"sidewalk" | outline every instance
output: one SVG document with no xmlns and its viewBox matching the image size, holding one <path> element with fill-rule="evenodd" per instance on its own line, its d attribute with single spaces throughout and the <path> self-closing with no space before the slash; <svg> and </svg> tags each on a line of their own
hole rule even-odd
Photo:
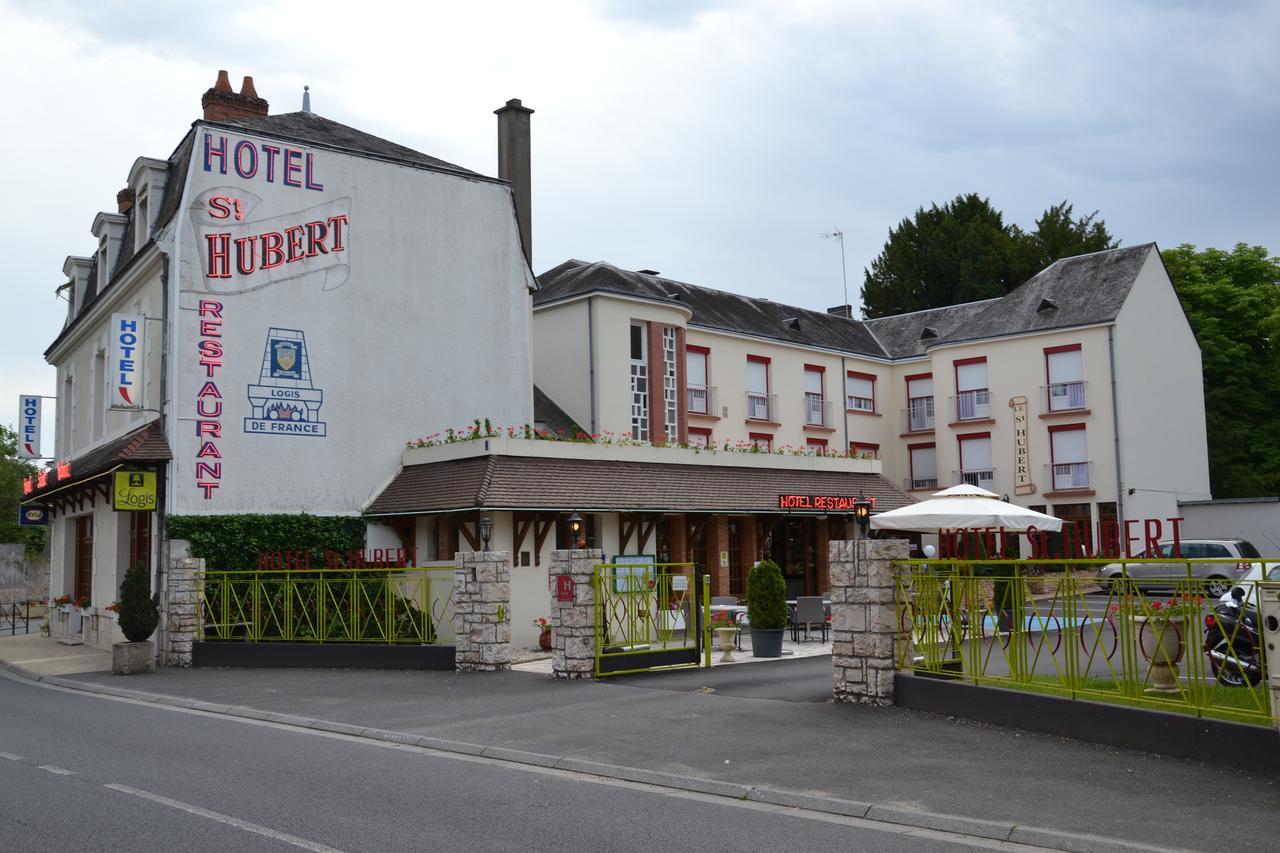
<svg viewBox="0 0 1280 853">
<path fill-rule="evenodd" d="M 97 672 L 111 672 L 112 656 L 110 652 L 82 645 L 64 645 L 53 639 L 35 634 L 0 636 L 0 664 L 12 664 L 41 675 L 60 675 Z"/>
<path fill-rule="evenodd" d="M 524 672 L 484 674 L 317 670 L 167 670 L 126 679 L 94 671 L 58 681 L 91 690 L 125 689 L 204 709 L 387 739 L 404 740 L 434 747 L 749 798 L 771 797 L 773 802 L 1079 850 L 1219 849 L 1228 814 L 1233 848 L 1270 850 L 1276 838 L 1280 777 L 1252 774 L 897 709 L 836 705 L 830 702 L 830 664 L 821 657 L 616 679 L 604 682 L 563 682 Z M 0 656 L 8 656 L 13 646 L 0 644 Z"/>
</svg>

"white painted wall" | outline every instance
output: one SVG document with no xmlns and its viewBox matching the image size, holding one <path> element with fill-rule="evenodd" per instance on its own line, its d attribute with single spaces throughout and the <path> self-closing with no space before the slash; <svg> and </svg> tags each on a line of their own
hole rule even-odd
<svg viewBox="0 0 1280 853">
<path fill-rule="evenodd" d="M 241 140 L 262 144 L 263 138 L 198 127 L 189 185 L 177 234 L 181 259 L 181 308 L 172 357 L 178 385 L 172 511 L 181 514 L 256 512 L 354 514 L 393 473 L 406 440 L 486 418 L 499 425 L 532 422 L 528 287 L 533 280 L 521 251 L 508 186 L 325 151 L 313 151 L 313 178 L 324 191 L 288 187 L 259 175 L 250 179 L 203 169 L 203 134 L 225 137 L 231 150 Z M 251 414 L 248 386 L 259 385 L 268 333 L 273 327 L 304 332 L 313 386 L 324 394 L 317 419 L 325 424 L 325 436 L 246 433 L 245 419 Z M 250 235 L 337 214 L 349 215 L 344 250 L 277 267 L 272 276 L 208 278 L 202 262 L 206 229 L 243 228 Z M 207 497 L 196 485 L 196 395 L 208 378 L 198 362 L 200 340 L 220 340 L 225 353 L 213 379 L 221 396 L 220 435 L 214 439 L 222 467 L 218 488 Z M 221 338 L 200 334 L 199 301 L 216 300 L 222 304 Z M 211 195 L 240 199 L 244 222 L 212 219 Z"/>
<path fill-rule="evenodd" d="M 684 327 L 689 315 L 688 311 L 644 301 L 599 295 L 592 298 L 595 308 L 596 375 L 598 394 L 598 419 L 597 432 L 629 435 L 631 431 L 630 402 L 630 327 L 633 320 L 679 327 Z M 650 368 L 661 370 L 661 353 L 648 352 Z M 661 401 L 650 400 L 651 411 L 656 406 L 660 411 Z M 579 333 L 585 335 L 585 325 Z"/>
<path fill-rule="evenodd" d="M 1116 370 L 1121 448 L 1122 485 L 1125 490 L 1125 516 L 1129 518 L 1160 518 L 1178 515 L 1177 500 L 1209 499 L 1210 492 L 1200 351 L 1157 251 L 1153 248 L 1116 320 Z"/>
<path fill-rule="evenodd" d="M 532 325 L 534 383 L 577 422 L 585 430 L 589 430 L 591 425 L 590 361 L 588 325 L 589 304 L 586 299 L 561 305 L 555 305 L 539 310 Z"/>
<path fill-rule="evenodd" d="M 1251 542 L 1264 557 L 1280 556 L 1280 500 L 1274 498 L 1227 500 L 1210 503 L 1180 504 L 1178 514 L 1184 518 L 1181 528 L 1183 538 L 1242 538 Z"/>
</svg>

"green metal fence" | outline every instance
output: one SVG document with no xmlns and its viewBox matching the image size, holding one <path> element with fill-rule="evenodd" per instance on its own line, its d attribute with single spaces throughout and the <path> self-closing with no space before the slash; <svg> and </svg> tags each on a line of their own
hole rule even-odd
<svg viewBox="0 0 1280 853">
<path fill-rule="evenodd" d="M 1224 590 L 1240 587 L 1246 604 L 1256 608 L 1262 581 L 1250 576 L 1247 565 L 1231 560 L 1159 560 L 990 561 L 979 563 L 950 560 L 905 561 L 895 564 L 898 626 L 897 666 L 982 684 L 1265 725 L 1276 723 L 1280 710 L 1272 707 L 1265 677 L 1267 662 L 1264 642 L 1251 642 L 1240 623 L 1225 633 L 1212 612 Z M 1116 577 L 1099 577 L 1117 569 Z"/>
<path fill-rule="evenodd" d="M 206 641 L 419 644 L 452 644 L 454 568 L 450 566 L 425 569 L 348 569 L 293 571 L 206 571 L 199 576 L 200 592 L 201 638 Z"/>
<path fill-rule="evenodd" d="M 595 675 L 601 676 L 648 671 L 659 668 L 710 667 L 710 576 L 696 576 L 692 564 L 628 564 L 597 564 L 593 580 L 595 595 Z"/>
</svg>

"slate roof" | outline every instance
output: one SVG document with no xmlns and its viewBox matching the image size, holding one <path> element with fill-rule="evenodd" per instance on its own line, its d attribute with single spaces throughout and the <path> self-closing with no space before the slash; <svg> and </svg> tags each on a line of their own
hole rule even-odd
<svg viewBox="0 0 1280 853">
<path fill-rule="evenodd" d="M 864 321 L 705 288 L 644 273 L 624 270 L 604 262 L 567 261 L 538 276 L 542 288 L 534 294 L 534 308 L 594 292 L 625 295 L 690 309 L 692 326 L 746 334 L 859 355 L 892 359 L 918 357 L 937 344 L 1102 323 L 1115 319 L 1150 252 L 1158 250 L 1153 242 L 1058 260 L 1003 297 Z M 1046 298 L 1055 307 L 1040 311 Z"/>
<path fill-rule="evenodd" d="M 608 263 L 569 260 L 539 276 L 540 290 L 534 294 L 534 307 L 593 292 L 603 292 L 634 296 L 685 308 L 692 312 L 691 323 L 700 327 L 748 334 L 808 346 L 817 346 L 839 351 L 881 357 L 887 355 L 860 321 L 822 312 L 702 287 L 655 275 L 625 270 Z"/>
<path fill-rule="evenodd" d="M 214 125 L 239 128 L 297 142 L 319 145 L 400 162 L 477 177 L 483 177 L 477 173 L 310 112 L 300 112 L 269 115 L 264 117 L 247 117 L 202 123 Z"/>
<path fill-rule="evenodd" d="M 545 425 L 548 432 L 560 438 L 572 438 L 587 432 L 573 418 L 538 387 L 533 385 L 533 399 L 534 421 Z"/>
<path fill-rule="evenodd" d="M 22 497 L 23 502 L 36 500 L 62 487 L 87 480 L 111 470 L 115 466 L 127 463 L 150 463 L 170 460 L 172 455 L 158 420 L 152 421 L 118 438 L 71 459 L 71 477 L 64 480 L 57 479 L 55 470 L 49 472 L 46 486 Z"/>
<path fill-rule="evenodd" d="M 367 508 L 366 515 L 393 515 L 479 509 L 493 510 L 707 512 L 738 514 L 778 513 L 778 497 L 782 494 L 864 495 L 876 498 L 876 512 L 907 506 L 914 501 L 884 477 L 876 474 L 674 464 L 489 455 L 465 459 L 405 466 Z"/>
</svg>

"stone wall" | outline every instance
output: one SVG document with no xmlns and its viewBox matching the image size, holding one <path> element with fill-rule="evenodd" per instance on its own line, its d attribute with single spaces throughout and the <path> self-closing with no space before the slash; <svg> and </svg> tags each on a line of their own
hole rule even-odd
<svg viewBox="0 0 1280 853">
<path fill-rule="evenodd" d="M 166 578 L 160 635 L 163 646 L 161 656 L 166 666 L 191 667 L 192 659 L 192 646 L 200 631 L 200 610 L 201 588 L 205 563 L 203 559 L 187 557 L 171 561 Z"/>
<path fill-rule="evenodd" d="M 832 602 L 833 668 L 833 696 L 835 701 L 879 705 L 892 705 L 895 668 L 895 642 L 897 631 L 893 560 L 907 560 L 909 544 L 903 540 L 864 540 L 854 541 L 832 541 L 829 545 Z"/>
<path fill-rule="evenodd" d="M 483 552 L 460 552 L 455 555 L 455 576 L 453 612 L 456 669 L 461 672 L 507 670 L 511 668 L 511 595 L 510 572 L 511 553 L 507 551 L 487 551 Z"/>
<path fill-rule="evenodd" d="M 593 676 L 595 661 L 595 593 L 593 582 L 595 566 L 603 562 L 603 552 L 599 550 L 554 550 L 549 571 L 549 587 L 552 629 L 552 670 L 557 678 L 589 678 Z M 557 599 L 558 579 L 565 575 L 572 581 L 574 590 L 573 600 L 568 603 Z"/>
</svg>

